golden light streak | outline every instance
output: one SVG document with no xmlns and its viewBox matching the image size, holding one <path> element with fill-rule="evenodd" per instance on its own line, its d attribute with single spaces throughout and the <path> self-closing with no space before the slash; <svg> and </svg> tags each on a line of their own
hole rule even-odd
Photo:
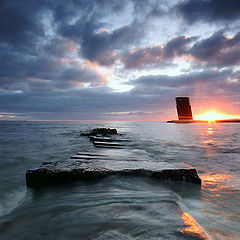
<svg viewBox="0 0 240 240">
<path fill-rule="evenodd" d="M 212 195 L 211 197 L 219 197 L 219 191 L 221 191 L 229 188 L 229 186 L 230 185 L 226 184 L 232 180 L 232 177 L 229 175 L 222 173 L 216 174 L 209 172 L 211 173 L 205 174 L 201 174 L 201 179 L 203 180 L 202 189 L 205 190 L 209 191 Z"/>
<path fill-rule="evenodd" d="M 13 118 L 17 116 L 14 115 L 0 115 L 0 118 Z"/>
<path fill-rule="evenodd" d="M 112 31 L 108 29 L 104 28 L 102 28 L 97 31 L 103 33 L 105 32 L 106 33 L 111 33 Z"/>
<path fill-rule="evenodd" d="M 208 127 L 207 132 L 210 136 L 211 135 L 213 134 L 213 131 L 212 127 Z"/>
<path fill-rule="evenodd" d="M 191 215 L 186 212 L 183 212 L 181 216 L 181 217 L 183 221 L 186 226 L 184 229 L 180 230 L 180 231 L 182 234 L 191 236 L 196 237 L 200 237 L 202 239 L 208 239 L 206 235 L 200 226 Z"/>
</svg>

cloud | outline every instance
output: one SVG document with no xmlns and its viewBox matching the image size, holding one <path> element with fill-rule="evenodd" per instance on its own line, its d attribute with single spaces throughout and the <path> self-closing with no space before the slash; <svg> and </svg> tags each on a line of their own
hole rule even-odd
<svg viewBox="0 0 240 240">
<path fill-rule="evenodd" d="M 143 31 L 140 31 L 140 24 L 136 21 L 135 21 L 129 25 L 123 26 L 117 29 L 112 32 L 104 32 L 84 34 L 83 41 L 82 39 L 81 49 L 83 56 L 93 61 L 97 61 L 101 64 L 103 65 L 107 65 L 112 62 L 110 61 L 106 61 L 103 56 L 105 54 L 114 50 L 122 48 L 127 45 L 132 44 L 134 43 L 139 36 L 139 35 L 143 34 Z"/>
<path fill-rule="evenodd" d="M 210 37 L 199 41 L 195 43 L 189 51 L 190 54 L 198 61 L 200 61 L 205 62 L 214 66 L 222 67 L 235 65 L 240 63 L 240 31 L 235 34 L 235 36 L 231 38 L 227 37 L 222 31 L 215 33 L 211 36 Z"/>
<path fill-rule="evenodd" d="M 163 48 L 160 46 L 156 46 L 154 47 L 148 47 L 137 49 L 131 50 L 123 54 L 121 59 L 124 64 L 125 68 L 139 68 L 148 65 L 160 62 L 162 61 L 163 52 Z"/>
<path fill-rule="evenodd" d="M 98 1 L 71 1 L 67 4 L 63 1 L 37 1 L 33 2 L 29 0 L 19 1 L 8 1 L 2 0 L 0 6 L 0 89 L 5 90 L 40 91 L 49 91 L 55 89 L 69 88 L 83 86 L 86 84 L 92 86 L 97 86 L 106 84 L 107 80 L 104 74 L 81 63 L 84 58 L 102 65 L 108 66 L 113 64 L 117 58 L 115 51 L 132 44 L 143 34 L 142 27 L 137 19 L 133 19 L 127 24 L 116 28 L 110 31 L 99 31 L 103 26 L 102 18 L 110 14 L 122 12 L 127 5 L 127 1 L 108 1 L 104 0 Z"/>
<path fill-rule="evenodd" d="M 118 61 L 117 54 L 125 50 L 130 47 L 131 48 L 141 42 L 149 29 L 149 25 L 151 25 L 151 19 L 155 17 L 160 17 L 166 14 L 166 5 L 165 6 L 165 11 L 163 5 L 156 1 L 137 1 L 134 0 L 130 1 L 121 1 L 121 3 L 117 3 L 117 1 L 88 1 L 91 3 L 82 5 L 84 10 L 80 10 L 81 14 L 78 14 L 79 17 L 73 23 L 70 21 L 58 24 L 57 33 L 78 43 L 81 47 L 79 52 L 80 56 L 104 66 L 108 66 L 113 65 L 117 59 Z M 129 7 L 134 9 L 130 17 L 123 14 L 122 18 L 129 18 L 128 23 L 121 24 L 119 27 L 111 28 L 111 24 L 103 22 L 110 10 L 111 15 L 118 14 L 124 10 L 128 10 Z M 109 26 L 111 30 L 106 28 Z M 165 4 L 168 4 L 166 0 Z M 88 7 L 92 4 L 92 7 Z"/>
<path fill-rule="evenodd" d="M 0 47 L 8 48 L 8 51 L 20 52 L 25 55 L 28 54 L 36 56 L 41 51 L 45 51 L 56 57 L 63 57 L 71 53 L 75 55 L 78 50 L 79 56 L 98 63 L 105 66 L 110 66 L 117 60 L 116 55 L 116 51 L 122 51 L 126 48 L 140 42 L 146 33 L 149 17 L 159 15 L 163 7 L 155 1 L 120 1 L 115 0 L 111 1 L 102 0 L 94 1 L 86 1 L 82 0 L 74 1 L 69 1 L 67 5 L 64 0 L 52 1 L 50 2 L 46 0 L 32 2 L 31 0 L 15 1 L 10 1 L 3 0 L 0 4 Z M 104 19 L 110 15 L 118 14 L 122 18 L 126 17 L 124 11 L 131 7 L 134 11 L 130 16 L 126 16 L 129 20 L 117 27 L 112 28 L 111 24 Z M 110 26 L 111 30 L 101 31 L 104 25 L 104 29 Z"/>
<path fill-rule="evenodd" d="M 60 33 L 65 37 L 70 37 L 81 45 L 80 54 L 85 58 L 91 61 L 95 61 L 102 65 L 111 65 L 116 61 L 116 57 L 111 53 L 116 50 L 122 49 L 127 46 L 136 43 L 144 33 L 143 23 L 139 23 L 136 19 L 131 23 L 127 25 L 122 26 L 112 31 L 101 31 L 100 26 L 95 21 L 94 17 L 91 21 L 83 23 L 81 19 L 75 24 L 62 27 Z"/>
<path fill-rule="evenodd" d="M 176 93 L 181 94 L 185 94 L 186 89 L 189 89 L 186 91 L 194 92 L 194 87 L 206 89 L 204 95 L 211 94 L 211 91 L 214 92 L 218 89 L 223 89 L 228 86 L 237 87 L 230 84 L 227 80 L 230 76 L 235 76 L 236 79 L 239 79 L 237 75 L 230 70 L 219 71 L 207 70 L 206 71 L 196 72 L 174 76 L 162 75 L 155 75 L 143 76 L 129 82 L 129 84 L 136 86 L 130 91 L 135 94 L 152 95 L 162 94 L 163 92 L 167 92 L 171 93 L 172 91 L 176 97 Z"/>
<path fill-rule="evenodd" d="M 227 96 L 233 102 L 239 102 L 240 78 L 240 73 L 228 70 L 220 71 L 209 71 L 194 72 L 177 76 L 157 75 L 152 75 L 141 77 L 130 82 L 135 86 L 130 92 L 114 92 L 111 88 L 100 86 L 90 88 L 68 89 L 60 89 L 52 90 L 51 93 L 44 91 L 30 91 L 26 92 L 16 91 L 6 91 L 0 95 L 0 109 L 4 112 L 24 113 L 36 119 L 138 119 L 147 120 L 160 119 L 164 120 L 171 114 L 175 114 L 174 101 L 174 97 L 183 95 L 187 92 L 192 100 L 202 102 L 207 100 L 209 105 L 218 99 L 222 99 L 222 96 Z"/>
<path fill-rule="evenodd" d="M 234 72 L 230 70 L 225 70 L 221 71 L 206 70 L 204 71 L 187 73 L 175 76 L 161 75 L 151 75 L 140 77 L 130 82 L 134 87 L 130 92 L 132 95 L 145 97 L 145 99 L 154 99 L 155 104 L 149 104 L 149 109 L 153 109 L 154 105 L 156 111 L 159 109 L 165 109 L 165 115 L 167 115 L 174 112 L 175 108 L 173 107 L 175 104 L 173 99 L 177 96 L 189 96 L 195 108 L 195 112 L 205 109 L 214 108 L 227 112 L 233 109 L 231 103 L 239 104 L 240 78 L 239 72 Z M 164 112 L 160 115 L 164 120 Z"/>
<path fill-rule="evenodd" d="M 92 18 L 99 19 L 111 13 L 118 13 L 122 11 L 125 7 L 128 1 L 124 0 L 122 1 L 114 0 L 110 1 L 106 0 L 92 0 L 88 1 L 82 0 L 72 1 L 68 1 L 68 4 L 66 4 L 65 0 L 56 0 L 49 3 L 48 8 L 53 12 L 54 21 L 62 25 L 72 25 L 80 19 L 84 22 L 88 22 Z"/>
<path fill-rule="evenodd" d="M 44 37 L 44 28 L 42 22 L 38 20 L 41 18 L 42 5 L 40 3 L 39 5 L 27 0 L 25 1 L 15 1 L 1 0 L 0 7 L 0 42 L 3 43 L 8 44 L 18 49 L 23 49 L 27 50 L 28 48 L 30 51 L 39 40 L 39 38 Z"/>
<path fill-rule="evenodd" d="M 159 45 L 152 47 L 148 47 L 136 49 L 131 50 L 123 54 L 121 59 L 124 64 L 126 68 L 140 68 L 147 65 L 162 64 L 166 63 L 168 61 L 172 60 L 176 57 L 179 57 L 187 53 L 187 45 L 195 39 L 196 38 L 188 38 L 184 36 L 177 36 L 172 39 L 164 46 Z"/>
<path fill-rule="evenodd" d="M 10 1 L 2 0 L 0 4 L 0 106 L 1 112 L 9 113 L 13 112 L 17 116 L 31 116 L 36 119 L 110 119 L 115 117 L 119 119 L 143 118 L 149 119 L 156 114 L 160 115 L 172 108 L 173 100 L 176 95 L 199 91 L 203 97 L 211 97 L 215 94 L 223 92 L 235 102 L 239 102 L 238 98 L 239 84 L 239 72 L 233 72 L 233 67 L 237 68 L 240 61 L 239 31 L 232 37 L 227 36 L 223 31 L 219 31 L 208 37 L 202 37 L 200 32 L 198 38 L 189 32 L 181 32 L 179 27 L 169 33 L 165 22 L 173 21 L 171 9 L 179 1 L 160 1 L 150 0 L 142 1 L 134 0 L 114 1 L 102 0 L 72 0 L 67 3 L 63 0 L 43 0 L 39 1 L 25 0 L 20 1 L 14 0 Z M 231 19 L 237 19 L 238 2 L 233 9 L 231 0 L 226 8 L 226 14 L 222 10 L 223 1 L 188 1 L 178 3 L 178 12 L 186 21 L 195 22 L 204 18 L 211 23 Z M 151 70 L 159 70 L 155 67 L 173 65 L 178 59 L 181 66 L 182 60 L 188 60 L 192 63 L 190 68 L 180 70 L 189 73 L 176 76 L 160 75 L 152 75 Z M 137 75 L 136 79 L 129 82 L 134 88 L 127 92 L 118 92 L 106 86 L 120 85 L 123 80 L 126 85 L 131 77 Z M 193 72 L 193 66 L 198 67 L 203 71 Z M 152 34 L 155 26 L 160 31 L 156 34 Z M 213 71 L 209 67 L 216 67 L 223 70 Z M 147 76 L 140 76 L 142 68 Z M 167 29 L 163 39 L 160 34 Z M 216 2 L 220 6 L 213 7 Z M 198 10 L 193 6 L 199 6 Z"/>
<path fill-rule="evenodd" d="M 1 65 L 0 74 L 0 89 L 11 90 L 34 91 L 38 90 L 45 91 L 49 91 L 55 89 L 59 89 L 70 88 L 83 85 L 84 84 L 89 84 L 93 86 L 104 85 L 107 83 L 107 79 L 103 74 L 99 73 L 95 70 L 87 67 L 80 63 L 72 61 L 65 61 L 65 59 L 60 58 L 56 58 L 52 56 L 44 54 L 37 56 L 23 56 L 20 54 L 6 51 L 0 52 L 0 61 Z"/>
<path fill-rule="evenodd" d="M 52 39 L 45 45 L 43 47 L 44 52 L 46 52 L 50 55 L 61 58 L 71 58 L 76 57 L 79 49 L 79 47 L 77 44 L 70 40 L 66 38 L 57 37 Z"/>
<path fill-rule="evenodd" d="M 227 0 L 229 1 L 221 0 L 206 0 L 208 1 L 202 0 L 187 0 L 182 2 L 181 2 L 176 5 L 175 8 L 180 15 L 190 24 L 192 24 L 198 21 L 211 22 L 229 22 L 234 20 L 238 20 L 240 17 L 240 2 L 237 0 Z"/>
<path fill-rule="evenodd" d="M 218 31 L 207 38 L 199 40 L 197 37 L 177 36 L 170 40 L 164 45 L 158 45 L 151 47 L 146 47 L 133 49 L 126 52 L 122 54 L 119 58 L 123 63 L 126 68 L 142 68 L 148 66 L 165 65 L 172 62 L 175 58 L 182 58 L 191 62 L 197 65 L 204 66 L 208 65 L 209 66 L 222 68 L 223 67 L 236 65 L 240 63 L 240 30 L 233 37 L 229 37 L 222 31 Z"/>
<path fill-rule="evenodd" d="M 137 96 L 125 93 L 120 93 L 114 92 L 110 89 L 105 87 L 98 87 L 94 88 L 73 89 L 66 91 L 59 91 L 61 90 L 52 91 L 50 95 L 46 92 L 5 92 L 4 94 L 0 94 L 0 108 L 4 111 L 6 110 L 18 113 L 24 112 L 26 115 L 30 115 L 37 119 L 104 119 L 109 118 L 109 113 L 114 112 L 124 112 L 127 108 L 127 111 L 136 111 L 136 109 L 146 111 L 149 105 L 154 102 L 151 98 L 146 99 L 141 96 Z"/>
<path fill-rule="evenodd" d="M 14 51 L 24 51 L 24 53 L 32 54 L 36 55 L 42 49 L 49 50 L 51 54 L 63 55 L 65 50 L 72 50 L 69 48 L 79 45 L 80 49 L 79 53 L 84 57 L 92 61 L 97 61 L 103 65 L 108 65 L 116 60 L 112 58 L 110 62 L 104 55 L 110 56 L 111 51 L 133 43 L 141 38 L 139 36 L 144 34 L 143 27 L 144 22 L 140 22 L 134 17 L 126 24 L 116 28 L 108 32 L 102 32 L 98 30 L 104 25 L 110 25 L 102 20 L 102 19 L 111 14 L 117 14 L 121 12 L 129 5 L 129 1 L 108 1 L 104 0 L 96 1 L 85 1 L 81 0 L 75 1 L 69 1 L 67 5 L 64 1 L 37 1 L 33 2 L 29 0 L 19 1 L 7 1 L 3 0 L 0 4 L 0 44 L 5 47 L 14 48 Z M 50 43 L 45 44 L 50 38 Z"/>
<path fill-rule="evenodd" d="M 166 45 L 164 51 L 164 55 L 166 59 L 171 58 L 178 56 L 180 56 L 184 54 L 186 54 L 187 46 L 190 43 L 194 40 L 196 40 L 196 37 L 191 37 L 191 38 L 184 36 L 179 36 L 170 40 Z"/>
<path fill-rule="evenodd" d="M 59 86 L 59 82 L 58 80 L 63 81 L 64 81 L 65 85 L 64 88 L 68 87 L 68 83 L 67 85 L 66 83 L 70 82 L 73 86 L 76 85 L 76 86 L 81 85 L 84 83 L 90 83 L 91 86 L 99 86 L 104 85 L 107 83 L 107 79 L 106 78 L 103 74 L 97 73 L 97 72 L 90 69 L 85 68 L 81 67 L 68 67 L 70 68 L 65 68 L 61 73 L 56 79 L 56 81 L 58 81 L 57 86 Z"/>
</svg>

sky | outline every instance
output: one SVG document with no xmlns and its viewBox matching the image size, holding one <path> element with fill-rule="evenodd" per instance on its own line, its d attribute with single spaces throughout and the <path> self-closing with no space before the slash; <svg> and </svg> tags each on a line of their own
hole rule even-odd
<svg viewBox="0 0 240 240">
<path fill-rule="evenodd" d="M 183 1 L 173 0 L 55 0 L 0 0 L 0 120 L 119 120 L 164 121 L 176 118 L 175 96 L 189 96 L 193 110 L 193 116 L 207 110 L 216 110 L 227 114 L 240 115 L 240 0 L 187 0 Z"/>
</svg>

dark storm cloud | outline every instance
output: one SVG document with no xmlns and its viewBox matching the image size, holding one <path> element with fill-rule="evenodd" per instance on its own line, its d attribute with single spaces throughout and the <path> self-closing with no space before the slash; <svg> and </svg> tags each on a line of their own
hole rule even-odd
<svg viewBox="0 0 240 240">
<path fill-rule="evenodd" d="M 121 94 L 115 94 L 97 87 L 107 83 L 106 77 L 95 70 L 93 66 L 87 66 L 73 59 L 78 54 L 90 60 L 98 62 L 103 65 L 111 65 L 115 60 L 112 51 L 134 43 L 144 31 L 137 18 L 133 18 L 127 25 L 121 26 L 111 31 L 101 29 L 106 23 L 101 20 L 110 14 L 118 14 L 126 7 L 127 1 L 108 1 L 104 0 L 92 1 L 83 1 L 79 0 L 73 1 L 34 1 L 30 0 L 20 1 L 2 1 L 0 3 L 0 86 L 1 91 L 0 98 L 1 111 L 11 111 L 33 113 L 45 113 L 66 111 L 68 112 L 80 109 L 82 114 L 87 118 L 88 112 L 96 116 L 96 111 L 111 110 L 122 101 Z M 94 88 L 93 93 L 89 89 L 75 90 L 68 90 L 83 84 L 87 84 Z M 98 110 L 100 106 L 103 110 Z"/>
<path fill-rule="evenodd" d="M 74 41 L 78 42 L 81 46 L 81 52 L 82 56 L 92 61 L 96 61 L 102 65 L 109 65 L 113 64 L 116 59 L 112 55 L 112 51 L 122 49 L 127 46 L 135 43 L 143 36 L 144 32 L 144 23 L 141 23 L 136 20 L 129 24 L 116 29 L 112 31 L 109 31 L 105 29 L 101 29 L 99 23 L 96 23 L 95 17 L 91 19 L 91 20 L 87 22 L 79 21 L 73 25 L 61 26 L 60 32 L 63 36 L 72 38 Z"/>
<path fill-rule="evenodd" d="M 22 1 L 7 1 L 3 0 L 0 4 L 0 43 L 7 45 L 7 47 L 14 47 L 16 52 L 23 48 L 25 53 L 38 54 L 39 49 L 44 48 L 50 52 L 57 51 L 61 55 L 61 48 L 64 44 L 60 38 L 61 34 L 66 39 L 72 40 L 81 46 L 80 54 L 84 57 L 92 61 L 96 61 L 103 65 L 109 65 L 116 60 L 111 54 L 113 50 L 117 50 L 126 46 L 131 45 L 140 40 L 144 36 L 146 20 L 149 16 L 153 16 L 161 11 L 161 6 L 154 1 L 124 1 L 112 0 L 114 1 L 100 0 L 96 1 L 92 0 L 88 1 L 82 0 L 70 1 L 66 4 L 64 0 L 52 1 L 45 0 L 39 1 L 26 0 Z M 133 14 L 132 19 L 128 24 L 115 29 L 111 31 L 100 31 L 103 25 L 111 26 L 111 24 L 103 21 L 109 15 L 119 14 L 125 9 L 130 6 L 131 2 L 135 9 L 135 15 Z M 59 35 L 55 42 L 47 43 L 46 48 L 44 45 L 49 36 L 49 32 L 53 31 Z M 55 44 L 59 46 L 57 49 Z M 144 14 L 145 10 L 148 13 Z"/>
<path fill-rule="evenodd" d="M 94 1 L 95 0 L 87 1 L 82 0 L 70 1 L 51 1 L 44 0 L 40 1 L 24 0 L 26 1 L 8 1 L 2 0 L 0 6 L 0 88 L 4 89 L 21 90 L 31 90 L 38 87 L 48 90 L 57 88 L 70 87 L 83 83 L 89 83 L 94 86 L 100 85 L 107 82 L 104 76 L 98 73 L 93 69 L 88 69 L 83 66 L 75 64 L 70 60 L 78 54 L 82 57 L 95 61 L 102 65 L 112 65 L 116 59 L 116 55 L 113 51 L 124 47 L 134 43 L 143 33 L 142 26 L 136 17 L 128 24 L 111 31 L 101 29 L 102 25 L 107 23 L 101 22 L 103 18 L 110 14 L 118 14 L 130 3 L 126 1 L 108 1 L 104 0 Z M 71 69 L 72 73 L 68 73 Z"/>
<path fill-rule="evenodd" d="M 37 1 L 28 0 L 20 1 L 15 0 L 15 1 L 2 0 L 0 3 L 0 41 L 9 44 L 11 44 L 17 47 L 34 47 L 36 43 L 42 40 L 46 37 L 45 28 L 48 28 L 46 18 L 52 18 L 52 24 L 54 28 L 64 29 L 66 27 L 72 26 L 76 33 L 72 33 L 72 35 L 79 35 L 79 29 L 77 29 L 78 25 L 72 23 L 75 21 L 81 20 L 84 24 L 91 21 L 97 26 L 100 17 L 112 11 L 116 13 L 122 10 L 122 8 L 126 5 L 126 1 L 110 1 L 102 0 L 96 1 L 92 0 L 88 1 L 83 0 L 69 1 L 67 3 L 63 0 L 49 1 L 45 0 Z"/>
<path fill-rule="evenodd" d="M 228 81 L 229 77 L 233 77 L 235 79 L 239 79 L 237 75 L 230 70 L 220 71 L 206 70 L 208 71 L 195 72 L 176 76 L 160 75 L 152 75 L 140 77 L 137 79 L 133 80 L 128 83 L 135 86 L 131 91 L 132 93 L 136 94 L 141 94 L 154 95 L 159 94 L 165 91 L 174 92 L 175 93 L 180 92 L 184 93 L 185 89 L 190 89 L 196 86 L 204 86 L 204 89 L 206 89 L 206 95 L 210 92 L 207 90 L 214 91 L 218 88 L 224 89 L 226 87 L 231 87 L 235 88 L 237 86 Z"/>
<path fill-rule="evenodd" d="M 50 40 L 43 48 L 44 52 L 46 52 L 51 55 L 57 57 L 61 58 L 66 57 L 70 57 L 74 56 L 77 52 L 79 47 L 78 46 L 77 44 L 66 38 L 57 37 Z"/>
<path fill-rule="evenodd" d="M 74 62 L 66 63 L 61 59 L 50 56 L 44 54 L 36 57 L 34 56 L 20 55 L 22 54 L 5 51 L 0 52 L 0 60 L 1 64 L 0 73 L 0 88 L 7 90 L 22 90 L 27 91 L 42 90 L 48 91 L 53 89 L 70 88 L 75 86 L 79 86 L 84 83 L 88 83 L 94 86 L 106 84 L 106 80 L 107 81 L 103 75 L 91 69 L 81 66 Z"/>
<path fill-rule="evenodd" d="M 196 42 L 190 50 L 189 52 L 195 59 L 199 61 L 206 62 L 211 65 L 220 67 L 229 66 L 235 65 L 240 63 L 240 32 L 237 32 L 234 37 L 230 38 L 229 38 L 222 32 L 217 32 L 208 38 L 200 41 Z"/>
<path fill-rule="evenodd" d="M 173 77 L 169 76 L 145 76 L 131 82 L 134 86 L 130 92 L 115 92 L 111 89 L 106 87 L 108 80 L 102 73 L 97 71 L 98 65 L 111 66 L 117 61 L 122 61 L 126 69 L 144 67 L 148 65 L 171 63 L 177 57 L 191 56 L 196 63 L 207 63 L 218 66 L 229 66 L 239 63 L 239 42 L 240 34 L 238 33 L 231 39 L 219 32 L 209 38 L 198 41 L 194 37 L 179 36 L 172 39 L 164 45 L 142 47 L 138 48 L 137 44 L 143 45 L 150 27 L 152 19 L 156 20 L 168 12 L 168 7 L 164 6 L 163 2 L 151 0 L 147 1 L 91 0 L 73 0 L 69 1 L 61 0 L 43 0 L 39 1 L 29 0 L 14 0 L 10 1 L 2 0 L 0 4 L 0 110 L 7 113 L 11 112 L 32 116 L 36 119 L 103 119 L 126 112 L 128 116 L 147 115 L 153 112 L 159 113 L 160 108 L 166 109 L 177 94 L 185 93 L 186 88 L 193 89 L 196 84 L 204 84 L 210 88 L 206 90 L 206 94 L 211 93 L 213 87 L 236 94 L 239 89 L 239 73 L 230 71 L 209 71 L 187 74 Z M 180 13 L 187 19 L 184 14 L 183 2 L 179 6 Z M 110 22 L 112 16 L 116 17 L 116 22 Z M 196 21 L 196 17 L 189 17 Z M 193 0 L 187 2 L 193 4 Z M 129 16 L 125 15 L 125 10 Z M 213 17 L 208 18 L 213 21 Z"/>
<path fill-rule="evenodd" d="M 236 0 L 201 0 L 185 0 L 187 1 L 180 2 L 176 7 L 177 12 L 190 24 L 191 24 L 197 21 L 215 22 L 218 21 L 222 22 L 223 21 L 229 22 L 231 21 L 240 19 L 240 1 Z"/>
<path fill-rule="evenodd" d="M 192 73 L 171 77 L 166 75 L 158 76 L 145 76 L 131 82 L 136 86 L 129 92 L 113 92 L 111 88 L 104 87 L 73 89 L 61 91 L 57 90 L 51 91 L 51 95 L 46 92 L 6 92 L 0 95 L 0 109 L 5 112 L 13 112 L 18 113 L 25 112 L 26 116 L 31 115 L 39 119 L 93 119 L 104 119 L 114 117 L 119 119 L 129 117 L 139 118 L 138 113 L 150 118 L 154 112 L 160 114 L 158 109 L 165 109 L 165 115 L 168 109 L 173 109 L 174 99 L 175 96 L 185 94 L 187 89 L 190 93 L 190 97 L 194 96 L 195 88 L 201 93 L 200 98 L 214 98 L 215 95 L 223 91 L 225 95 L 228 94 L 233 101 L 237 101 L 240 88 L 240 76 L 239 72 L 221 71 L 201 71 L 203 72 Z"/>
<path fill-rule="evenodd" d="M 107 116 L 111 116 L 113 112 L 125 112 L 126 110 L 132 112 L 150 110 L 155 106 L 156 96 L 145 98 L 145 96 L 113 92 L 110 88 L 98 87 L 89 89 L 83 88 L 78 90 L 60 91 L 52 91 L 50 95 L 46 92 L 26 92 L 22 93 L 18 92 L 6 92 L 0 95 L 0 108 L 2 111 L 9 112 L 11 111 L 17 113 L 25 112 L 27 117 L 29 114 L 37 119 L 43 119 L 45 118 L 50 119 L 106 119 Z"/>
<path fill-rule="evenodd" d="M 196 38 L 188 38 L 184 36 L 179 36 L 172 39 L 164 46 L 160 46 L 160 45 L 152 47 L 147 47 L 129 51 L 129 52 L 123 54 L 122 59 L 123 62 L 126 68 L 139 68 L 147 65 L 156 64 L 163 64 L 167 62 L 168 61 L 173 60 L 174 56 L 175 57 L 183 56 L 182 55 L 187 53 L 187 45 L 195 39 Z"/>
<path fill-rule="evenodd" d="M 129 52 L 123 54 L 122 58 L 121 59 L 125 66 L 125 68 L 138 68 L 151 64 L 157 63 L 162 61 L 163 52 L 163 48 L 160 46 L 156 46 L 154 47 L 147 47 L 134 50 L 130 50 Z"/>
<path fill-rule="evenodd" d="M 113 64 L 117 60 L 116 55 L 116 51 L 122 51 L 128 47 L 140 42 L 148 29 L 149 19 L 155 17 L 159 17 L 167 13 L 164 11 L 162 6 L 156 1 L 137 1 L 133 0 L 131 1 L 106 1 L 91 1 L 87 4 L 83 4 L 84 12 L 81 8 L 82 15 L 73 23 L 67 21 L 63 22 L 61 17 L 57 17 L 60 21 L 61 24 L 58 24 L 58 33 L 65 37 L 67 37 L 78 43 L 81 47 L 80 51 L 80 55 L 91 61 L 95 61 L 102 65 L 108 66 Z M 110 11 L 112 15 L 117 14 L 125 8 L 130 7 L 129 3 L 132 3 L 134 8 L 134 13 L 130 22 L 111 31 L 102 27 L 105 23 L 103 20 Z M 111 23 L 106 24 L 111 27 Z"/>
<path fill-rule="evenodd" d="M 52 12 L 55 22 L 60 23 L 60 25 L 74 25 L 73 22 L 80 19 L 84 22 L 88 22 L 92 18 L 98 19 L 107 15 L 111 13 L 118 13 L 123 10 L 127 3 L 127 0 L 118 1 L 120 0 L 87 0 L 89 1 L 83 0 L 71 0 L 67 2 L 67 4 L 65 0 L 56 0 L 48 3 L 48 7 Z"/>
<path fill-rule="evenodd" d="M 191 42 L 197 38 L 193 37 L 190 38 L 183 36 L 179 36 L 170 40 L 166 45 L 164 49 L 164 57 L 168 59 L 168 58 L 172 58 L 178 56 L 180 56 L 186 53 L 187 47 L 187 45 Z"/>
<path fill-rule="evenodd" d="M 93 86 L 105 85 L 107 82 L 106 78 L 102 75 L 92 70 L 86 68 L 76 67 L 68 67 L 70 68 L 65 68 L 61 73 L 56 79 L 57 81 L 58 79 L 65 82 L 66 84 L 69 80 L 71 82 L 74 87 L 75 84 L 84 83 L 90 83 L 92 87 Z M 60 82 L 56 83 L 59 84 L 59 83 Z"/>
<path fill-rule="evenodd" d="M 194 72 L 177 76 L 159 75 L 161 76 L 147 76 L 138 78 L 129 83 L 134 85 L 134 87 L 129 93 L 121 93 L 105 92 L 103 91 L 100 98 L 98 94 L 93 90 L 92 93 L 90 102 L 97 97 L 99 105 L 94 107 L 94 104 L 89 107 L 89 111 L 99 107 L 104 112 L 113 112 L 112 116 L 116 117 L 122 115 L 117 112 L 125 111 L 129 116 L 136 115 L 138 111 L 141 116 L 141 110 L 146 117 L 148 111 L 151 112 L 156 112 L 163 117 L 169 110 L 167 109 L 174 109 L 172 107 L 174 103 L 174 98 L 179 95 L 184 95 L 187 91 L 191 98 L 200 98 L 213 99 L 217 96 L 221 96 L 222 93 L 233 101 L 238 101 L 238 93 L 240 89 L 240 76 L 239 72 L 232 72 L 231 70 L 217 71 L 209 71 Z M 159 113 L 158 109 L 165 109 L 165 112 Z M 194 96 L 197 90 L 199 94 L 199 97 Z M 112 103 L 106 104 L 109 100 Z M 90 95 L 87 92 L 85 96 Z M 117 115 L 114 115 L 115 111 Z"/>
<path fill-rule="evenodd" d="M 196 72 L 174 76 L 163 75 L 145 76 L 132 81 L 134 87 L 130 93 L 139 96 L 143 96 L 147 99 L 155 98 L 155 103 L 159 104 L 157 107 L 155 104 L 156 110 L 163 108 L 167 111 L 162 114 L 163 119 L 166 112 L 173 113 L 169 110 L 173 108 L 174 104 L 174 98 L 177 96 L 189 96 L 193 103 L 196 103 L 196 109 L 202 106 L 198 103 L 204 103 L 206 108 L 213 107 L 219 107 L 219 100 L 221 99 L 228 100 L 228 106 L 223 102 L 220 108 L 227 110 L 229 109 L 229 102 L 238 104 L 239 102 L 240 80 L 238 72 L 233 72 L 229 70 L 221 71 L 208 71 Z M 152 104 L 149 104 L 150 108 L 154 108 Z"/>
<path fill-rule="evenodd" d="M 221 68 L 223 67 L 236 65 L 240 63 L 240 30 L 232 37 L 228 37 L 223 31 L 219 31 L 207 38 L 196 41 L 199 38 L 195 37 L 178 36 L 174 38 L 167 42 L 165 46 L 157 45 L 153 47 L 147 47 L 135 49 L 128 51 L 124 53 L 119 57 L 123 63 L 126 68 L 141 68 L 150 65 L 156 66 L 157 65 L 164 65 L 169 62 L 172 62 L 175 58 L 179 57 L 183 57 L 187 60 L 194 62 L 195 65 L 217 67 Z"/>
<path fill-rule="evenodd" d="M 135 21 L 129 26 L 125 26 L 115 30 L 112 34 L 96 33 L 97 29 L 102 26 L 101 18 L 112 12 L 119 13 L 126 5 L 126 1 L 107 1 L 103 0 L 97 1 L 85 1 L 81 0 L 75 1 L 68 1 L 68 4 L 64 1 L 33 1 L 29 0 L 21 1 L 7 1 L 3 0 L 0 4 L 0 42 L 6 44 L 11 47 L 15 47 L 19 51 L 22 47 L 27 52 L 33 52 L 43 45 L 43 43 L 46 39 L 46 32 L 49 27 L 49 25 L 60 34 L 74 40 L 79 44 L 82 44 L 82 51 L 83 55 L 91 60 L 101 55 L 101 53 L 106 51 L 108 47 L 111 49 L 117 47 L 127 41 L 129 42 L 134 39 L 134 31 L 136 32 L 137 27 Z M 89 44 L 92 44 L 92 50 Z"/>
<path fill-rule="evenodd" d="M 89 1 L 87 4 L 86 1 L 70 1 L 67 5 L 65 1 L 35 1 L 28 0 L 24 1 L 1 1 L 0 6 L 0 89 L 5 90 L 40 91 L 49 91 L 55 89 L 69 88 L 79 86 L 85 83 L 95 86 L 106 84 L 107 80 L 103 75 L 94 70 L 73 61 L 72 57 L 76 57 L 79 49 L 79 45 L 67 37 L 56 36 L 55 30 L 70 23 L 75 18 L 79 18 L 77 14 L 83 13 L 90 7 L 95 10 L 101 6 L 106 6 L 106 11 L 112 9 L 119 12 L 121 7 L 117 1 L 112 1 L 110 5 L 105 1 Z"/>
<path fill-rule="evenodd" d="M 38 38 L 44 37 L 44 31 L 42 22 L 40 21 L 42 10 L 41 4 L 37 6 L 33 1 L 29 0 L 23 1 L 15 1 L 1 0 L 0 5 L 0 43 L 4 43 L 17 48 L 31 51 L 35 44 L 41 39 Z"/>
</svg>

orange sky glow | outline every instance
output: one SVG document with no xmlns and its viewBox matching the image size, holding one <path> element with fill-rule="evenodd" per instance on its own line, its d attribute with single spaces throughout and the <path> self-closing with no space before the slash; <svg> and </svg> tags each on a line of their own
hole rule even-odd
<svg viewBox="0 0 240 240">
<path fill-rule="evenodd" d="M 193 116 L 194 120 L 204 120 L 211 121 L 227 119 L 240 119 L 240 115 L 233 115 L 220 112 L 216 110 L 208 110 L 204 112 Z"/>
</svg>

